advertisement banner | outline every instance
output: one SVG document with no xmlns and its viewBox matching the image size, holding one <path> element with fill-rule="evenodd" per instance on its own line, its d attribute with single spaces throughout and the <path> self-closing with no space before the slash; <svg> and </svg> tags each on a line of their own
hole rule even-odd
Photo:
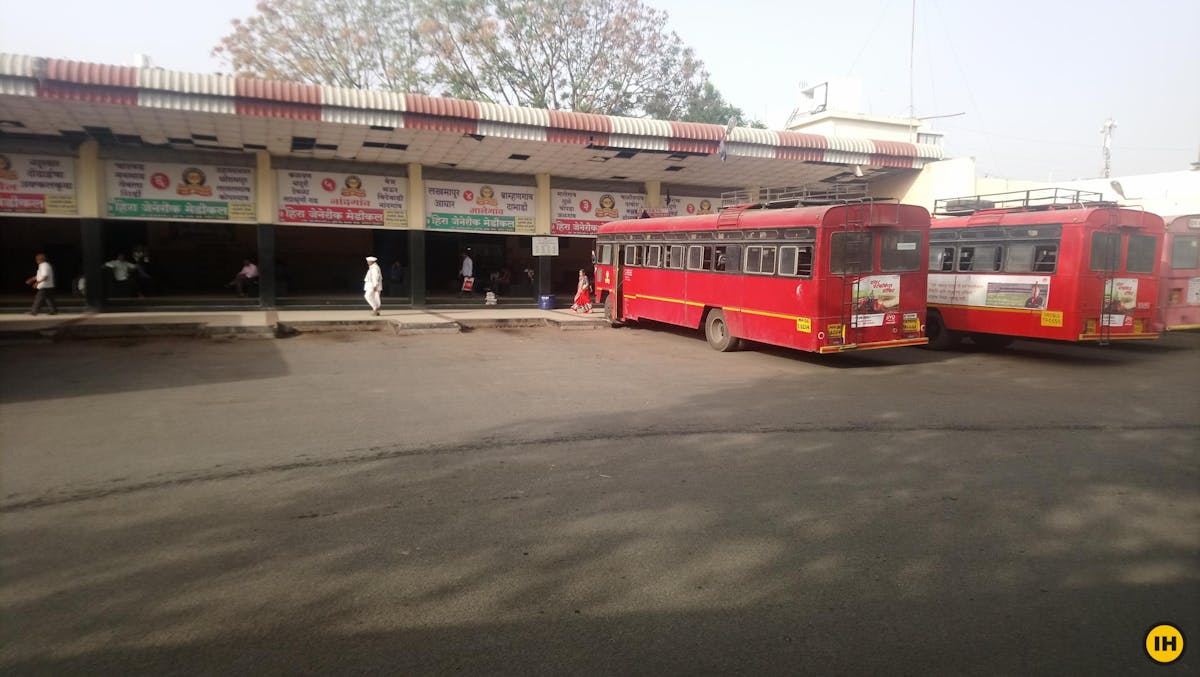
<svg viewBox="0 0 1200 677">
<path fill-rule="evenodd" d="M 39 214 L 51 216 L 72 216 L 77 214 L 76 189 L 74 170 L 74 159 L 70 157 L 0 154 L 0 214 Z"/>
<path fill-rule="evenodd" d="M 645 208 L 645 195 L 638 193 L 626 193 L 559 189 L 553 191 L 551 199 L 552 209 L 552 233 L 559 235 L 595 235 L 600 225 L 616 220 L 639 218 Z"/>
<path fill-rule="evenodd" d="M 106 175 L 108 216 L 115 218 L 146 218 L 170 220 L 197 220 L 243 222 L 255 222 L 254 187 L 254 169 L 247 167 L 155 163 L 119 160 L 106 162 Z"/>
<path fill-rule="evenodd" d="M 866 327 L 883 326 L 886 318 L 890 317 L 890 324 L 895 324 L 897 320 L 896 310 L 899 306 L 900 294 L 900 275 L 875 275 L 860 278 L 854 288 L 853 297 L 853 313 L 851 327 Z"/>
<path fill-rule="evenodd" d="M 1138 278 L 1115 278 L 1108 281 L 1105 286 L 1101 322 L 1102 326 L 1119 327 L 1133 324 L 1133 312 L 1137 307 Z"/>
<path fill-rule="evenodd" d="M 1045 310 L 1050 290 L 1050 277 L 1031 275 L 963 275 L 934 273 L 928 276 L 928 302 L 934 304 L 1005 308 L 1023 308 L 1037 310 Z"/>
<path fill-rule="evenodd" d="M 1200 305 L 1200 278 L 1189 278 L 1186 295 L 1186 303 L 1189 305 Z"/>
<path fill-rule="evenodd" d="M 535 187 L 472 183 L 458 183 L 435 181 L 426 181 L 426 224 L 429 229 L 533 234 L 534 230 L 534 215 Z"/>
<path fill-rule="evenodd" d="M 719 198 L 670 196 L 670 202 L 666 204 L 665 210 L 661 210 L 666 216 L 687 216 L 713 214 L 717 212 L 720 202 Z"/>
<path fill-rule="evenodd" d="M 279 222 L 290 224 L 335 225 L 353 225 L 390 228 L 406 228 L 408 224 L 406 206 L 407 178 L 387 176 L 286 170 L 279 170 L 275 172 L 279 198 Z"/>
</svg>

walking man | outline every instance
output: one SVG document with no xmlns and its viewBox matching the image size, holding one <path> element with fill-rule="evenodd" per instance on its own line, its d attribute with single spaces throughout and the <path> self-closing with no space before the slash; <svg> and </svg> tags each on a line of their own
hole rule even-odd
<svg viewBox="0 0 1200 677">
<path fill-rule="evenodd" d="M 364 278 L 364 297 L 372 309 L 372 314 L 376 316 L 380 315 L 381 299 L 381 295 L 383 280 L 381 269 L 377 264 L 377 258 L 369 255 L 366 259 L 368 266 L 367 272 Z"/>
<path fill-rule="evenodd" d="M 467 247 L 463 253 L 459 275 L 460 285 L 460 297 L 473 292 L 474 272 L 472 254 L 471 248 Z"/>
<path fill-rule="evenodd" d="M 35 297 L 30 314 L 36 316 L 44 301 L 49 307 L 49 314 L 54 315 L 58 312 L 54 298 L 55 290 L 55 284 L 53 268 L 43 253 L 38 253 L 35 257 L 37 268 L 36 274 L 26 280 L 26 284 L 30 285 L 36 290 Z"/>
</svg>

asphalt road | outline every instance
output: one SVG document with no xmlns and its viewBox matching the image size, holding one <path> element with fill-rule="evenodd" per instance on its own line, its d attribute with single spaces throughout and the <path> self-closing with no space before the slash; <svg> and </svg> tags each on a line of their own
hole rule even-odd
<svg viewBox="0 0 1200 677">
<path fill-rule="evenodd" d="M 1160 342 L 1104 348 L 1023 343 L 1002 352 L 898 350 L 820 357 L 767 348 L 722 355 L 688 332 L 644 328 L 594 331 L 488 330 L 455 335 L 330 334 L 279 340 L 10 343 L 0 346 L 0 666 L 5 674 L 869 674 L 1196 674 L 1197 648 L 1169 667 L 1153 665 L 1141 647 L 1151 625 L 1169 621 L 1200 642 L 1200 335 L 1174 335 Z"/>
</svg>

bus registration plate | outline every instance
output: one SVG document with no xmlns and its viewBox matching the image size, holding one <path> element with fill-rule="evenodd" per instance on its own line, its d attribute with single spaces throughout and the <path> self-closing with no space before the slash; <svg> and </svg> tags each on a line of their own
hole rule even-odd
<svg viewBox="0 0 1200 677">
<path fill-rule="evenodd" d="M 920 322 L 916 313 L 906 313 L 903 318 L 903 331 L 907 333 L 911 332 L 915 333 L 920 331 Z"/>
</svg>

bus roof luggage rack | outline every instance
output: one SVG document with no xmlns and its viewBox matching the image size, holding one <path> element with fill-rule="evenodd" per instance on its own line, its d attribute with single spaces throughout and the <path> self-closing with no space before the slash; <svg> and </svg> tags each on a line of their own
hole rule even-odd
<svg viewBox="0 0 1200 677">
<path fill-rule="evenodd" d="M 1036 189 L 941 199 L 935 200 L 934 215 L 963 216 L 986 210 L 1010 210 L 1033 211 L 1089 206 L 1115 206 L 1116 203 L 1104 201 L 1102 193 L 1075 189 L 1055 188 Z"/>
<path fill-rule="evenodd" d="M 863 183 L 838 183 L 810 186 L 794 186 L 757 189 L 757 191 L 743 190 L 723 192 L 721 196 L 721 209 L 739 205 L 754 204 L 764 208 L 785 208 L 812 205 L 837 204 L 868 200 L 867 185 Z"/>
</svg>

